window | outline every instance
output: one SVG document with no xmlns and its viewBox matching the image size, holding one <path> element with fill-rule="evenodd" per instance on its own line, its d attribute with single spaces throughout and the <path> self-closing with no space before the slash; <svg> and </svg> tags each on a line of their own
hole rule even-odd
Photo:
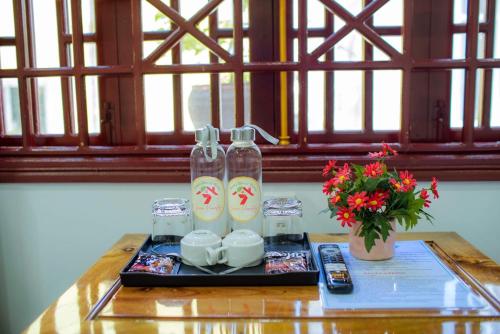
<svg viewBox="0 0 500 334">
<path fill-rule="evenodd" d="M 362 161 L 367 152 L 378 150 L 381 140 L 396 145 L 402 154 L 393 163 L 401 168 L 408 167 L 421 176 L 435 174 L 446 179 L 498 179 L 500 175 L 500 157 L 497 143 L 500 139 L 500 8 L 497 0 L 413 1 L 409 0 L 129 0 L 0 0 L 0 181 L 188 181 L 190 148 L 193 142 L 193 130 L 209 122 L 222 129 L 222 143 L 229 144 L 229 128 L 253 122 L 281 139 L 281 144 L 275 147 L 261 143 L 264 154 L 264 179 L 268 181 L 319 181 L 321 167 L 327 159 Z"/>
</svg>

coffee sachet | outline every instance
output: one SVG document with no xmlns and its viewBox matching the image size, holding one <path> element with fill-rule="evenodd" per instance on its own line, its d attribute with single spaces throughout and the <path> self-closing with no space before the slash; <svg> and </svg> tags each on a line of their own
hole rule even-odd
<svg viewBox="0 0 500 334">
<path fill-rule="evenodd" d="M 142 272 L 158 274 L 165 275 L 169 275 L 173 273 L 176 261 L 173 257 L 165 255 L 157 254 L 152 254 L 141 251 L 133 265 L 130 267 L 129 272 Z"/>
<path fill-rule="evenodd" d="M 265 262 L 265 270 L 266 274 L 274 274 L 294 272 L 303 272 L 309 270 L 310 252 L 308 251 L 284 252 L 282 251 L 267 251 L 264 256 Z"/>
</svg>

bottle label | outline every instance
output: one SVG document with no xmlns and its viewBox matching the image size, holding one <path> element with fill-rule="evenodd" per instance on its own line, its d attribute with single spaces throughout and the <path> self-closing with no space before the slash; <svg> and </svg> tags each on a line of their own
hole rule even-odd
<svg viewBox="0 0 500 334">
<path fill-rule="evenodd" d="M 231 179 L 228 185 L 228 206 L 229 212 L 232 218 L 233 219 L 240 222 L 248 222 L 257 216 L 260 210 L 261 200 L 260 184 L 255 179 L 248 177 L 237 177 L 232 179 Z"/>
<path fill-rule="evenodd" d="M 193 212 L 196 218 L 207 222 L 215 220 L 221 216 L 224 210 L 225 202 L 224 184 L 220 179 L 208 176 L 203 176 L 195 179 L 192 183 L 192 198 Z"/>
</svg>

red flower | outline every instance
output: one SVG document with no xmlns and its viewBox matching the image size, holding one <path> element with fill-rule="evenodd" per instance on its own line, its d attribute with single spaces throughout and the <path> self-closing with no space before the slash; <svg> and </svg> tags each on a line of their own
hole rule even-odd
<svg viewBox="0 0 500 334">
<path fill-rule="evenodd" d="M 402 181 L 401 182 L 404 188 L 404 191 L 410 191 L 414 189 L 417 184 L 416 179 L 415 179 L 412 177 L 414 176 L 407 171 L 403 171 L 405 172 L 400 172 L 399 175 Z"/>
<path fill-rule="evenodd" d="M 341 197 L 340 197 L 339 193 L 336 193 L 332 194 L 332 195 L 329 200 L 331 204 L 335 205 L 339 202 L 341 201 Z"/>
<path fill-rule="evenodd" d="M 323 190 L 322 190 L 324 194 L 328 195 L 332 193 L 335 186 L 335 178 L 334 180 L 333 178 L 329 180 L 324 182 L 323 186 Z"/>
<path fill-rule="evenodd" d="M 383 193 L 375 193 L 371 196 L 370 196 L 366 204 L 366 205 L 371 211 L 375 211 L 382 207 L 385 203 L 385 195 L 384 197 Z"/>
<path fill-rule="evenodd" d="M 377 196 L 380 201 L 384 201 L 389 198 L 389 191 L 387 191 L 377 190 L 374 195 L 375 196 Z"/>
<path fill-rule="evenodd" d="M 370 158 L 377 158 L 375 159 L 381 158 L 385 156 L 384 152 L 380 151 L 381 152 L 369 152 L 368 155 Z"/>
<path fill-rule="evenodd" d="M 351 176 L 351 171 L 347 163 L 345 163 L 343 167 L 344 168 L 339 169 L 336 175 L 332 180 L 334 180 L 333 182 L 334 186 L 337 186 L 345 182 L 346 181 L 350 180 Z"/>
<path fill-rule="evenodd" d="M 384 164 L 381 164 L 380 162 L 377 162 L 373 163 L 366 165 L 363 174 L 366 176 L 370 177 L 374 177 L 381 176 L 384 172 Z"/>
<path fill-rule="evenodd" d="M 438 182 L 436 178 L 434 176 L 432 179 L 431 186 L 431 190 L 434 196 L 434 200 L 435 199 L 439 198 L 439 194 L 437 190 L 437 182 Z"/>
<path fill-rule="evenodd" d="M 368 198 L 366 195 L 366 191 L 362 191 L 364 192 L 358 192 L 348 197 L 347 200 L 349 207 L 352 210 L 359 210 L 364 207 L 365 207 L 368 200 Z"/>
<path fill-rule="evenodd" d="M 351 223 L 355 223 L 355 215 L 351 209 L 344 207 L 342 207 L 337 210 L 336 216 L 337 214 L 337 220 L 341 221 L 341 226 L 344 227 L 346 223 L 349 227 L 352 227 Z"/>
<path fill-rule="evenodd" d="M 382 158 L 386 156 L 391 156 L 391 155 L 395 156 L 399 154 L 387 144 L 386 143 L 382 143 L 382 151 L 369 153 L 369 157 L 372 158 Z"/>
<path fill-rule="evenodd" d="M 348 164 L 346 162 L 343 167 L 338 170 L 339 174 L 342 174 L 347 176 L 348 177 L 352 176 L 351 175 L 351 170 Z"/>
<path fill-rule="evenodd" d="M 429 195 L 426 189 L 422 189 L 420 193 L 420 198 L 424 199 L 424 207 L 426 207 L 428 208 L 431 201 L 427 198 L 429 198 Z"/>
<path fill-rule="evenodd" d="M 384 155 L 391 155 L 395 156 L 398 155 L 397 151 L 396 151 L 393 149 L 387 144 L 386 143 L 382 143 L 382 144 Z"/>
<path fill-rule="evenodd" d="M 390 183 L 393 187 L 396 192 L 404 192 L 405 190 L 402 184 L 398 182 L 393 178 L 392 177 L 389 181 Z"/>
<path fill-rule="evenodd" d="M 330 160 L 326 166 L 324 167 L 322 175 L 325 177 L 326 176 L 330 173 L 330 171 L 336 167 L 336 161 L 334 160 Z"/>
</svg>

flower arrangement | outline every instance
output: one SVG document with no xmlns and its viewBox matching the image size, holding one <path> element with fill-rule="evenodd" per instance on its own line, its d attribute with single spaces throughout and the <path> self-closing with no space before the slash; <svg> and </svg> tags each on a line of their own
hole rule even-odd
<svg viewBox="0 0 500 334">
<path fill-rule="evenodd" d="M 346 225 L 350 227 L 357 222 L 362 223 L 355 234 L 364 238 L 365 249 L 369 252 L 375 244 L 375 240 L 381 238 L 385 242 L 392 228 L 390 222 L 394 219 L 407 230 L 414 227 L 422 216 L 432 223 L 433 217 L 423 209 L 429 207 L 431 202 L 429 192 L 433 194 L 434 199 L 438 199 L 437 180 L 433 176 L 430 188 L 416 189 L 417 181 L 409 171 L 388 171 L 385 159 L 399 154 L 387 144 L 382 143 L 382 151 L 368 154 L 370 158 L 374 158 L 377 160 L 364 166 L 346 163 L 342 166 L 337 166 L 335 161 L 329 161 L 323 170 L 323 176 L 330 178 L 323 184 L 323 192 L 328 198 L 328 209 L 331 213 L 330 218 L 336 217 L 342 226 Z"/>
</svg>

